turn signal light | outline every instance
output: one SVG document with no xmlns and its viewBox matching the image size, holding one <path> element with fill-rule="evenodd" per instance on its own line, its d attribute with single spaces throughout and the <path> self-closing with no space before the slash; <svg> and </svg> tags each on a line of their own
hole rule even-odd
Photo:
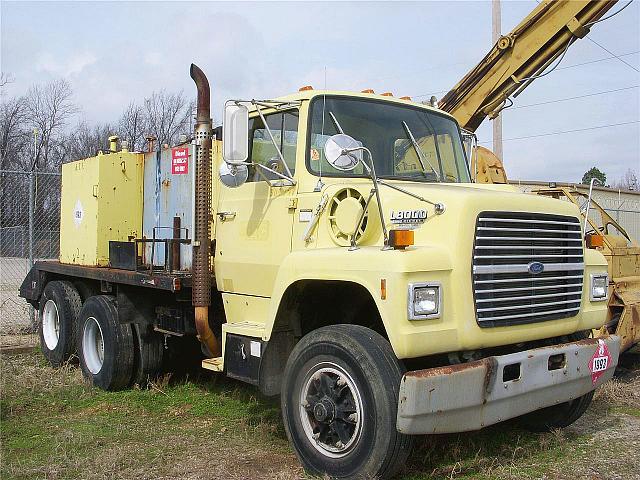
<svg viewBox="0 0 640 480">
<path fill-rule="evenodd" d="M 393 96 L 392 92 L 385 92 L 380 95 L 384 96 L 388 96 L 392 97 Z"/>
<path fill-rule="evenodd" d="M 389 230 L 389 243 L 392 248 L 402 250 L 409 246 L 414 244 L 414 230 Z"/>
<path fill-rule="evenodd" d="M 403 96 L 399 98 L 403 100 L 411 101 L 413 99 L 409 96 Z"/>
<path fill-rule="evenodd" d="M 300 88 L 299 89 L 300 92 L 305 91 L 313 90 L 313 87 L 309 85 L 305 86 L 304 86 Z"/>
<path fill-rule="evenodd" d="M 604 246 L 604 237 L 601 235 L 596 234 L 586 235 L 586 242 L 587 248 L 593 249 L 598 248 L 603 248 Z"/>
<path fill-rule="evenodd" d="M 366 90 L 362 90 L 361 93 L 368 93 L 372 94 L 375 93 L 373 89 L 364 89 Z"/>
</svg>

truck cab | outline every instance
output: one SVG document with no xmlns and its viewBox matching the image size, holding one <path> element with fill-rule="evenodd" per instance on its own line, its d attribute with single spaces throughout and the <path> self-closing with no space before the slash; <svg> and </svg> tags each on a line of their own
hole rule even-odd
<svg viewBox="0 0 640 480">
<path fill-rule="evenodd" d="M 334 298 L 331 290 L 349 291 L 349 302 L 369 303 L 380 333 L 385 334 L 399 358 L 414 358 L 432 354 L 469 350 L 560 336 L 601 325 L 604 303 L 590 296 L 589 276 L 606 273 L 606 262 L 599 253 L 583 249 L 578 210 L 572 206 L 523 194 L 511 186 L 472 184 L 458 126 L 452 117 L 432 107 L 380 95 L 307 90 L 273 103 L 274 108 L 261 108 L 262 119 L 255 110 L 248 112 L 247 180 L 238 184 L 217 182 L 213 193 L 216 210 L 214 267 L 216 284 L 230 310 L 225 328 L 232 328 L 237 318 L 255 323 L 265 330 L 261 337 L 268 341 L 277 322 L 279 305 L 292 291 L 326 289 L 327 298 Z M 324 150 L 330 137 L 341 134 L 349 135 L 369 150 L 379 182 L 379 206 L 365 160 L 347 172 L 328 164 Z M 427 303 L 432 310 L 414 311 L 417 290 L 430 291 Z M 411 245 L 391 245 L 388 239 L 410 231 Z M 217 167 L 227 170 L 221 147 L 217 151 Z M 543 272 L 531 273 L 531 264 L 543 263 Z M 279 159 L 278 148 L 282 152 L 290 177 Z M 278 171 L 282 177 L 260 168 L 261 164 Z M 271 141 L 263 120 L 268 124 L 275 142 Z"/>
</svg>

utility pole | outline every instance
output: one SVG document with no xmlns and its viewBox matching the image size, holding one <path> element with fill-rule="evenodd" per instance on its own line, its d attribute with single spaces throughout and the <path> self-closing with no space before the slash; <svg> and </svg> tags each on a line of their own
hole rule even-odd
<svg viewBox="0 0 640 480">
<path fill-rule="evenodd" d="M 492 122 L 493 130 L 493 153 L 501 160 L 503 160 L 502 126 L 502 117 L 500 113 Z M 494 46 L 501 35 L 501 4 L 500 0 L 492 0 L 492 40 Z"/>
</svg>

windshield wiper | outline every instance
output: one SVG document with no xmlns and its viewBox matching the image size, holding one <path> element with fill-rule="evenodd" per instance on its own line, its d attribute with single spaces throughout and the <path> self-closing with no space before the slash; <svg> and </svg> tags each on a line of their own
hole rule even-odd
<svg viewBox="0 0 640 480">
<path fill-rule="evenodd" d="M 416 152 L 418 160 L 422 169 L 425 178 L 428 178 L 426 169 L 425 165 L 425 161 L 429 164 L 439 183 L 440 177 L 438 173 L 431 163 L 428 159 L 424 157 L 422 150 L 406 122 L 402 120 L 402 124 L 408 137 Z"/>
<path fill-rule="evenodd" d="M 335 116 L 332 111 L 328 111 L 329 115 L 332 120 L 336 129 L 340 134 L 344 134 L 344 132 L 342 128 L 338 122 Z"/>
</svg>

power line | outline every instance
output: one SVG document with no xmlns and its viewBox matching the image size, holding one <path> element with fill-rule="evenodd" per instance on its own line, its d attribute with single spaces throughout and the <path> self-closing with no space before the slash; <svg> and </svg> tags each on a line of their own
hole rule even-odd
<svg viewBox="0 0 640 480">
<path fill-rule="evenodd" d="M 640 70 L 639 70 L 612 52 L 602 45 L 591 38 L 587 36 L 586 38 L 596 45 L 600 47 L 602 49 L 607 52 L 618 60 L 632 69 L 637 72 L 640 72 Z"/>
<path fill-rule="evenodd" d="M 618 55 L 614 55 L 607 57 L 595 60 L 583 62 L 566 66 L 562 66 L 557 68 L 556 70 L 561 70 L 574 67 L 581 66 L 604 61 L 616 58 L 624 57 L 640 53 L 640 49 L 636 51 L 630 52 L 624 54 Z"/>
<path fill-rule="evenodd" d="M 600 95 L 612 93 L 634 89 L 640 87 L 640 85 L 635 85 L 633 86 L 625 87 L 616 89 L 592 93 L 578 96 L 568 97 L 552 100 L 529 104 L 524 105 L 512 106 L 509 110 L 517 109 L 556 103 L 559 102 L 572 100 L 585 98 Z"/>
<path fill-rule="evenodd" d="M 519 140 L 532 138 L 536 138 L 548 136 L 552 136 L 571 133 L 587 131 L 606 128 L 621 126 L 640 123 L 640 119 L 635 121 L 624 122 L 618 123 L 577 129 L 556 132 L 552 132 L 540 134 L 519 137 L 515 137 L 504 139 L 503 141 Z M 490 142 L 478 142 L 482 144 L 492 143 Z"/>
<path fill-rule="evenodd" d="M 620 60 L 620 57 L 624 57 L 640 53 L 640 50 L 634 51 L 619 55 L 611 54 L 611 56 L 589 61 L 558 67 L 553 71 L 557 71 L 577 67 L 609 60 L 616 58 Z M 415 98 L 420 98 L 438 94 L 442 93 L 446 93 L 450 90 L 444 90 L 440 91 L 436 91 L 425 94 L 415 95 L 411 96 Z M 635 71 L 635 67 L 633 67 Z"/>
</svg>

